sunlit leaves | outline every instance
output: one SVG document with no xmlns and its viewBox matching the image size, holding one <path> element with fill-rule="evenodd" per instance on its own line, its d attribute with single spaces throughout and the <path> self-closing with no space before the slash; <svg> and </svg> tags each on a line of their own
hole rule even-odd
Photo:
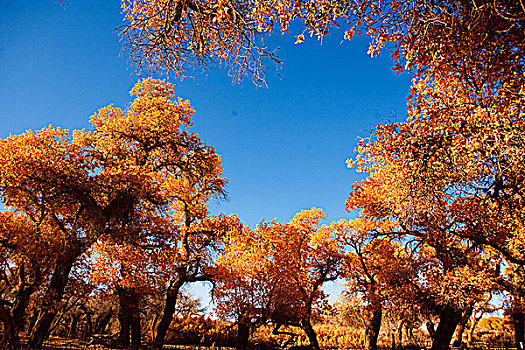
<svg viewBox="0 0 525 350">
<path fill-rule="evenodd" d="M 41 270 L 52 275 L 41 305 L 41 319 L 48 320 L 37 325 L 30 345 L 38 348 L 46 335 L 67 285 L 74 286 L 72 268 L 92 269 L 91 285 L 117 283 L 128 290 L 135 288 L 144 291 L 165 283 L 173 277 L 174 265 L 178 268 L 181 261 L 198 269 L 211 261 L 210 251 L 217 246 L 217 236 L 225 234 L 231 224 L 239 223 L 236 218 L 223 216 L 210 219 L 206 206 L 210 199 L 223 196 L 226 181 L 222 176 L 221 160 L 212 147 L 206 145 L 190 130 L 195 113 L 187 101 L 175 98 L 172 84 L 152 79 L 143 79 L 130 91 L 134 99 L 126 110 L 111 105 L 100 109 L 91 119 L 92 129 L 71 132 L 51 126 L 35 132 L 29 131 L 0 141 L 0 188 L 5 209 L 0 236 L 2 247 L 8 247 L 10 263 L 23 264 L 37 258 L 42 264 Z M 35 291 L 46 277 L 34 280 Z M 91 253 L 92 258 L 80 261 L 81 255 Z"/>
<path fill-rule="evenodd" d="M 289 223 L 284 224 L 273 221 L 268 223 L 262 222 L 256 229 L 240 231 L 227 242 L 226 252 L 219 260 L 219 266 L 222 273 L 214 292 L 220 312 L 226 316 L 237 317 L 244 313 L 256 318 L 262 323 L 270 319 L 276 324 L 299 324 L 300 319 L 309 319 L 316 301 L 324 297 L 320 287 L 327 281 L 334 280 L 339 276 L 341 257 L 341 246 L 337 240 L 334 230 L 331 225 L 320 225 L 326 216 L 322 210 L 321 209 L 304 210 L 295 215 Z"/>
</svg>

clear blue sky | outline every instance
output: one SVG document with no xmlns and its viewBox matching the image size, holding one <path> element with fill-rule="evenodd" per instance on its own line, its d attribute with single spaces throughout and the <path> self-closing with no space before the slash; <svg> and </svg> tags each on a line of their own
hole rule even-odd
<svg viewBox="0 0 525 350">
<path fill-rule="evenodd" d="M 371 59 L 366 53 L 368 44 L 364 38 L 342 43 L 342 32 L 332 33 L 324 39 L 322 46 L 316 39 L 308 38 L 304 44 L 294 45 L 294 36 L 300 33 L 300 29 L 284 38 L 275 33 L 268 44 L 281 47 L 279 56 L 286 62 L 280 79 L 272 68 L 267 71 L 268 88 L 257 88 L 249 81 L 234 86 L 226 70 L 218 68 L 177 83 L 177 94 L 191 101 L 197 112 L 195 128 L 205 142 L 214 146 L 222 158 L 228 185 L 229 200 L 212 206 L 213 213 L 237 213 L 244 223 L 254 225 L 263 219 L 288 221 L 298 210 L 314 207 L 324 208 L 330 220 L 348 217 L 344 210 L 344 203 L 351 183 L 363 177 L 345 166 L 345 160 L 352 155 L 358 136 L 366 136 L 371 126 L 396 116 L 399 121 L 406 116 L 406 98 L 410 82 L 409 75 L 395 76 L 389 56 Z M 114 29 L 123 23 L 119 0 L 69 0 L 69 6 L 64 9 L 54 0 L 23 1 L 19 0 L 0 0 L 0 137 L 21 133 L 28 129 L 36 130 L 50 124 L 71 129 L 89 128 L 88 117 L 101 107 L 111 103 L 121 107 L 130 102 L 129 91 L 138 78 L 125 53 L 120 55 L 121 45 Z"/>
</svg>

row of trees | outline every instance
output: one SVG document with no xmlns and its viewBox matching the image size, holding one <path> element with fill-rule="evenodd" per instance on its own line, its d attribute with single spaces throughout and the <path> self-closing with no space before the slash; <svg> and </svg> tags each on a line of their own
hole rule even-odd
<svg viewBox="0 0 525 350">
<path fill-rule="evenodd" d="M 40 348 L 59 320 L 67 314 L 71 321 L 68 336 L 74 336 L 80 316 L 89 319 L 89 333 L 104 332 L 114 312 L 118 312 L 119 331 L 114 343 L 140 345 L 146 328 L 153 333 L 156 346 L 163 344 L 174 315 L 181 288 L 190 282 L 209 281 L 214 282 L 213 295 L 218 315 L 237 324 L 238 349 L 247 349 L 251 334 L 261 325 L 272 325 L 274 334 L 291 334 L 290 327 L 302 328 L 314 350 L 320 347 L 312 324 L 313 318 L 325 300 L 322 288 L 325 283 L 341 278 L 347 281 L 348 294 L 361 299 L 369 314 L 365 335 L 366 349 L 375 349 L 384 311 L 395 314 L 399 322 L 419 325 L 427 319 L 436 350 L 448 346 L 457 325 L 464 324 L 477 304 L 486 302 L 486 294 L 500 289 L 495 265 L 501 258 L 447 232 L 412 231 L 408 239 L 404 222 L 377 216 L 395 206 L 400 185 L 363 190 L 364 186 L 376 185 L 376 175 L 356 185 L 347 203 L 349 208 L 372 195 L 380 196 L 360 218 L 322 224 L 326 217 L 321 209 L 302 210 L 288 223 L 262 222 L 255 228 L 244 227 L 236 216 L 211 216 L 207 209 L 208 200 L 225 195 L 220 157 L 190 130 L 194 113 L 187 101 L 175 99 L 172 84 L 145 78 L 130 91 L 135 98 L 126 111 L 112 106 L 103 108 L 91 117 L 92 130 L 70 132 L 52 126 L 36 132 L 30 131 L 1 141 L 2 164 L 0 182 L 5 209 L 1 214 L 0 251 L 3 264 L 1 286 L 2 344 L 3 348 Z M 118 305 L 99 309 L 97 314 L 87 312 L 87 299 L 105 294 L 114 295 Z M 27 332 L 29 339 L 21 345 L 19 337 Z M 141 317 L 148 308 L 155 319 Z M 432 322 L 437 315 L 439 322 L 435 331 Z M 506 274 L 506 281 L 513 281 L 514 275 Z M 389 190 L 388 199 L 380 197 Z"/>
<path fill-rule="evenodd" d="M 275 50 L 264 45 L 264 37 L 278 29 L 285 34 L 292 22 L 302 22 L 305 30 L 296 36 L 296 44 L 305 41 L 305 33 L 320 39 L 335 27 L 346 26 L 345 39 L 366 34 L 371 40 L 369 53 L 372 57 L 389 50 L 397 73 L 408 71 L 414 78 L 407 102 L 407 120 L 376 125 L 369 137 L 359 140 L 356 158 L 348 163 L 369 174 L 368 178 L 352 186 L 346 205 L 349 211 L 358 211 L 360 218 L 345 224 L 351 226 L 349 238 L 337 238 L 339 244 L 347 243 L 362 269 L 352 280 L 364 282 L 361 291 L 369 302 L 372 314 L 369 342 L 372 342 L 385 302 L 409 296 L 431 304 L 441 320 L 436 329 L 428 328 L 434 335 L 433 349 L 445 348 L 458 324 L 487 291 L 500 289 L 509 293 L 513 301 L 512 313 L 516 324 L 516 342 L 523 342 L 524 220 L 524 160 L 525 155 L 524 80 L 525 7 L 522 2 L 510 0 L 483 1 L 358 0 L 296 1 L 292 0 L 200 1 L 192 0 L 122 2 L 126 22 L 121 32 L 139 69 L 164 70 L 183 75 L 187 68 L 203 66 L 217 61 L 229 66 L 237 79 L 249 76 L 256 84 L 264 84 L 264 62 L 280 62 Z M 395 260 L 367 265 L 367 257 L 383 244 L 402 247 Z M 405 287 L 381 292 L 389 277 L 381 273 L 390 267 L 397 273 L 408 272 L 395 277 Z"/>
<path fill-rule="evenodd" d="M 362 299 L 369 313 L 365 337 L 366 349 L 375 349 L 384 311 L 397 314 L 400 323 L 426 324 L 436 350 L 448 348 L 456 328 L 461 328 L 476 307 L 486 302 L 489 294 L 505 290 L 511 297 L 517 342 L 524 342 L 524 165 L 524 31 L 525 9 L 520 1 L 355 1 L 335 0 L 320 1 L 250 0 L 245 1 L 147 0 L 122 2 L 126 23 L 121 30 L 140 69 L 160 69 L 183 75 L 188 66 L 205 66 L 217 60 L 229 65 L 238 78 L 248 75 L 257 83 L 263 83 L 265 61 L 279 62 L 274 50 L 264 47 L 263 37 L 279 26 L 284 34 L 293 20 L 304 22 L 305 30 L 296 37 L 300 43 L 306 33 L 321 38 L 334 26 L 346 25 L 345 39 L 364 34 L 372 38 L 369 53 L 374 56 L 389 48 L 397 72 L 408 70 L 415 75 L 408 100 L 408 120 L 375 126 L 369 137 L 359 140 L 356 159 L 348 163 L 370 176 L 353 185 L 345 206 L 360 217 L 322 225 L 324 214 L 318 209 L 300 212 L 289 223 L 263 222 L 256 228 L 244 227 L 235 215 L 210 216 L 206 206 L 211 199 L 225 196 L 220 156 L 190 130 L 195 113 L 187 101 L 176 99 L 171 84 L 149 78 L 138 83 L 131 92 L 135 98 L 126 111 L 109 105 L 91 118 L 92 129 L 70 132 L 53 126 L 0 141 L 0 189 L 5 210 L 1 212 L 0 256 L 2 260 L 0 318 L 3 325 L 2 347 L 20 348 L 20 334 L 28 332 L 27 348 L 40 348 L 72 295 L 89 295 L 95 290 L 114 291 L 118 297 L 119 343 L 139 345 L 142 338 L 141 307 L 148 296 L 163 295 L 162 310 L 152 324 L 156 345 L 162 344 L 174 316 L 176 299 L 185 283 L 211 280 L 219 314 L 238 323 L 238 349 L 246 348 L 251 334 L 259 325 L 271 323 L 275 333 L 288 332 L 287 326 L 297 326 L 305 332 L 313 349 L 320 349 L 312 323 L 313 312 L 323 299 L 322 284 L 341 277 L 348 282 L 348 293 Z M 107 315 L 99 315 L 93 328 L 102 331 Z"/>
<path fill-rule="evenodd" d="M 224 195 L 225 179 L 221 177 L 221 160 L 212 147 L 205 144 L 190 129 L 195 114 L 188 101 L 174 99 L 173 85 L 147 78 L 137 84 L 130 93 L 136 97 L 126 111 L 112 106 L 103 108 L 91 117 L 92 130 L 71 132 L 51 126 L 36 132 L 30 131 L 1 141 L 2 164 L 0 186 L 5 209 L 1 214 L 2 303 L 1 308 L 4 333 L 2 340 L 3 348 L 19 348 L 19 334 L 26 329 L 29 333 L 28 348 L 41 348 L 57 315 L 64 307 L 64 297 L 69 294 L 88 294 L 95 288 L 115 288 L 119 297 L 120 342 L 124 344 L 131 342 L 140 343 L 141 331 L 138 304 L 142 295 L 156 289 L 167 290 L 164 311 L 157 327 L 158 340 L 162 342 L 173 315 L 173 305 L 181 286 L 188 282 L 209 279 L 207 269 L 211 261 L 211 254 L 220 236 L 241 225 L 235 216 L 210 217 L 205 204 L 212 198 Z"/>
<path fill-rule="evenodd" d="M 375 349 L 384 311 L 388 311 L 396 320 L 416 328 L 426 319 L 437 349 L 448 346 L 456 325 L 465 323 L 477 304 L 486 302 L 486 293 L 498 290 L 491 258 L 460 240 L 436 237 L 433 245 L 417 237 L 408 242 L 397 221 L 366 218 L 322 224 L 327 216 L 319 209 L 306 210 L 297 214 L 289 223 L 261 222 L 255 229 L 245 228 L 236 216 L 210 216 L 207 210 L 208 200 L 225 194 L 219 155 L 190 131 L 194 112 L 186 101 L 174 99 L 173 85 L 147 78 L 137 84 L 131 92 L 135 99 L 126 111 L 111 106 L 102 109 L 91 118 L 92 130 L 70 132 L 52 127 L 2 140 L 3 161 L 1 186 L 5 209 L 2 213 L 1 250 L 3 266 L 1 286 L 3 335 L 1 345 L 5 348 L 39 348 L 66 315 L 70 323 L 66 336 L 75 337 L 80 318 L 85 318 L 84 336 L 105 332 L 114 312 L 118 312 L 119 333 L 113 343 L 140 346 L 144 330 L 153 333 L 156 346 L 163 344 L 174 316 L 181 289 L 185 284 L 198 281 L 214 282 L 213 295 L 218 315 L 237 324 L 237 348 L 248 349 L 250 337 L 259 326 L 271 324 L 274 333 L 296 336 L 289 327 L 302 328 L 314 350 L 320 348 L 312 322 L 325 300 L 322 286 L 341 277 L 348 282 L 348 294 L 360 299 L 369 314 L 365 335 L 366 349 Z M 104 295 L 114 295 L 115 304 L 98 301 L 103 307 L 95 307 L 87 300 Z M 28 332 L 28 341 L 20 344 L 20 336 Z M 432 322 L 437 315 L 440 323 L 435 331 Z"/>
</svg>

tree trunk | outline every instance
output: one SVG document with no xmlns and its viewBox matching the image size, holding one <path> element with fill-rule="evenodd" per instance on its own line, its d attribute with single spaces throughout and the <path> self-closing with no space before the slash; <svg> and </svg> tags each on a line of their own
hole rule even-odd
<svg viewBox="0 0 525 350">
<path fill-rule="evenodd" d="M 462 312 L 454 308 L 449 306 L 445 306 L 442 311 L 440 315 L 440 320 L 437 328 L 435 334 L 432 345 L 431 350 L 444 350 L 448 349 L 456 328 L 461 320 Z"/>
<path fill-rule="evenodd" d="M 406 320 L 401 320 L 397 328 L 393 329 L 392 330 L 392 349 L 394 350 L 397 348 L 402 346 L 403 340 L 403 328 L 405 321 Z"/>
<path fill-rule="evenodd" d="M 402 322 L 399 326 L 397 333 L 398 341 L 398 347 L 401 347 L 403 344 L 403 330 L 404 322 Z"/>
<path fill-rule="evenodd" d="M 153 320 L 152 320 L 149 328 L 151 331 L 147 333 L 151 333 L 151 337 L 152 337 L 151 341 L 154 341 L 155 332 L 159 318 L 160 315 L 157 313 L 155 313 L 155 316 Z"/>
<path fill-rule="evenodd" d="M 13 322 L 13 319 L 11 313 L 4 305 L 0 303 L 0 322 L 2 322 L 4 330 L 2 337 L 0 340 L 0 349 L 7 349 L 16 348 L 19 344 L 19 339 L 18 334 L 14 331 L 15 329 Z"/>
<path fill-rule="evenodd" d="M 38 311 L 37 309 L 33 309 L 31 315 L 30 319 L 29 317 L 29 322 L 27 327 L 27 331 L 29 335 L 30 334 L 33 332 L 36 322 L 38 318 Z"/>
<path fill-rule="evenodd" d="M 236 350 L 245 350 L 248 348 L 248 344 L 250 335 L 251 322 L 250 322 L 249 318 L 244 315 L 243 315 L 241 316 L 240 316 L 237 322 L 237 337 Z"/>
<path fill-rule="evenodd" d="M 130 328 L 131 326 L 130 321 L 131 321 L 129 317 L 126 313 L 122 311 L 122 307 L 120 312 L 119 310 L 118 318 L 120 327 L 120 329 L 119 336 L 117 340 L 118 345 L 128 346 L 130 343 Z"/>
<path fill-rule="evenodd" d="M 141 338 L 142 336 L 141 331 L 140 316 L 140 312 L 138 306 L 138 304 L 134 304 L 137 306 L 133 308 L 133 311 L 131 319 L 131 342 L 134 347 L 137 348 L 141 345 Z"/>
<path fill-rule="evenodd" d="M 94 334 L 100 334 L 104 333 L 106 328 L 110 321 L 113 315 L 113 311 L 110 307 L 110 309 L 107 313 L 102 313 L 97 317 L 93 331 Z"/>
<path fill-rule="evenodd" d="M 391 349 L 394 350 L 396 349 L 396 343 L 395 336 L 395 332 L 392 332 L 391 335 Z"/>
<path fill-rule="evenodd" d="M 131 344 L 135 347 L 140 346 L 141 342 L 140 316 L 139 305 L 139 296 L 133 288 L 122 287 L 118 283 L 116 287 L 119 298 L 119 312 L 118 317 L 120 325 L 120 331 L 118 340 L 118 344 L 126 346 L 130 345 L 130 335 L 131 337 Z"/>
<path fill-rule="evenodd" d="M 61 259 L 57 260 L 55 269 L 48 288 L 44 296 L 38 318 L 31 334 L 27 345 L 31 349 L 40 349 L 49 335 L 49 331 L 55 317 L 57 309 L 64 294 L 65 289 L 69 279 L 69 274 L 76 259 L 80 254 L 79 249 L 73 249 L 70 247 L 70 251 L 64 254 Z"/>
<path fill-rule="evenodd" d="M 166 294 L 165 304 L 164 307 L 163 314 L 158 326 L 154 344 L 159 347 L 164 343 L 167 332 L 170 325 L 174 316 L 176 303 L 179 292 L 184 283 L 179 277 L 174 283 L 170 285 Z"/>
<path fill-rule="evenodd" d="M 456 330 L 456 333 L 455 338 L 453 343 L 453 347 L 460 347 L 462 343 L 463 337 L 467 323 L 472 315 L 473 310 L 474 308 L 474 304 L 471 304 L 464 312 Z"/>
<path fill-rule="evenodd" d="M 35 289 L 23 284 L 18 291 L 15 303 L 14 302 L 12 313 L 7 310 L 5 310 L 8 316 L 9 322 L 4 324 L 4 337 L 0 343 L 0 348 L 10 348 L 14 349 L 20 347 L 19 333 L 24 327 L 26 313 L 26 309 L 29 303 L 31 295 Z"/>
<path fill-rule="evenodd" d="M 90 338 L 93 333 L 93 326 L 92 317 L 91 313 L 87 312 L 85 314 L 86 325 L 84 331 L 82 335 L 82 339 L 85 340 Z"/>
<path fill-rule="evenodd" d="M 472 347 L 473 337 L 474 333 L 477 323 L 474 319 L 473 323 L 469 329 L 467 334 L 467 338 L 466 347 L 468 348 Z"/>
<path fill-rule="evenodd" d="M 371 318 L 368 320 L 365 331 L 365 350 L 377 350 L 377 342 L 381 325 L 382 317 L 382 308 L 380 303 L 374 303 L 370 304 L 369 311 L 371 311 Z M 401 326 L 400 329 L 401 332 Z"/>
<path fill-rule="evenodd" d="M 34 285 L 27 284 L 24 265 L 22 264 L 18 272 L 19 283 L 11 314 L 8 310 L 4 310 L 8 313 L 9 320 L 8 324 L 4 324 L 4 336 L 0 344 L 0 348 L 5 348 L 14 349 L 20 347 L 19 333 L 23 330 L 26 318 L 26 311 L 29 304 L 31 295 L 33 294 L 36 288 Z"/>
<path fill-rule="evenodd" d="M 472 344 L 475 330 L 479 322 L 483 316 L 484 312 L 483 312 L 479 314 L 479 316 L 475 314 L 472 315 L 470 324 L 467 337 L 467 348 L 473 347 L 472 346 Z"/>
<path fill-rule="evenodd" d="M 320 350 L 320 347 L 318 342 L 317 335 L 315 332 L 309 319 L 305 319 L 301 320 L 301 326 L 302 328 L 305 332 L 309 340 L 311 348 L 314 350 Z"/>
<path fill-rule="evenodd" d="M 514 327 L 514 337 L 517 349 L 520 350 L 524 349 L 525 341 L 524 337 L 525 329 L 525 313 L 520 310 L 515 310 L 512 314 L 512 319 Z"/>
</svg>

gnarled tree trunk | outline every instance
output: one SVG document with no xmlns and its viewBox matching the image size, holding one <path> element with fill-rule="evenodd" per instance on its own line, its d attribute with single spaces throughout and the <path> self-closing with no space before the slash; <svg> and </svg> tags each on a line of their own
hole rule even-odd
<svg viewBox="0 0 525 350">
<path fill-rule="evenodd" d="M 320 347 L 318 342 L 317 335 L 309 319 L 305 319 L 301 320 L 301 326 L 302 328 L 305 332 L 309 340 L 311 348 L 314 350 L 320 350 Z"/>
<path fill-rule="evenodd" d="M 455 308 L 451 306 L 445 306 L 442 310 L 440 314 L 440 320 L 437 328 L 435 334 L 432 345 L 431 350 L 444 350 L 448 349 L 454 334 L 456 328 L 460 321 L 461 321 L 462 311 Z"/>
<path fill-rule="evenodd" d="M 141 345 L 140 311 L 139 308 L 139 296 L 137 292 L 131 288 L 123 287 L 117 284 L 116 288 L 119 296 L 119 305 L 120 305 L 118 317 L 120 325 L 120 331 L 118 341 L 119 344 L 125 346 L 130 345 L 130 335 L 131 337 L 131 344 L 136 347 Z"/>
<path fill-rule="evenodd" d="M 160 346 L 164 343 L 167 332 L 172 321 L 174 316 L 176 303 L 179 292 L 184 283 L 180 277 L 174 282 L 170 285 L 166 294 L 165 305 L 164 304 L 163 314 L 160 321 L 158 325 L 157 331 L 154 342 L 156 346 Z"/>
<path fill-rule="evenodd" d="M 41 282 L 39 280 L 32 284 L 27 284 L 24 264 L 22 264 L 18 271 L 19 284 L 18 285 L 14 303 L 11 312 L 8 310 L 2 307 L 6 317 L 6 322 L 4 322 L 4 336 L 0 342 L 0 348 L 13 349 L 20 348 L 20 343 L 19 334 L 24 327 L 26 316 L 26 311 L 29 304 L 31 295 L 35 292 L 36 288 L 35 285 Z"/>
<path fill-rule="evenodd" d="M 44 296 L 39 315 L 33 330 L 30 335 L 29 340 L 27 345 L 29 349 L 38 349 L 42 348 L 43 344 L 49 335 L 49 331 L 55 317 L 69 279 L 69 274 L 75 261 L 81 253 L 80 249 L 75 249 L 72 247 L 67 247 L 68 251 L 65 250 L 61 258 L 57 259 L 55 269 L 48 288 Z"/>
<path fill-rule="evenodd" d="M 371 316 L 367 323 L 365 331 L 365 350 L 377 350 L 377 342 L 381 325 L 382 317 L 382 307 L 380 302 L 376 302 L 369 305 L 369 311 L 371 312 Z"/>
<path fill-rule="evenodd" d="M 524 349 L 525 345 L 525 335 L 524 337 L 525 329 L 525 313 L 520 310 L 516 310 L 512 312 L 512 320 L 514 328 L 514 338 L 517 349 Z"/>
<path fill-rule="evenodd" d="M 453 344 L 454 347 L 460 347 L 462 343 L 463 337 L 467 324 L 467 323 L 472 315 L 474 308 L 474 303 L 472 303 L 463 313 L 461 320 L 457 326 L 455 338 Z"/>
<path fill-rule="evenodd" d="M 106 312 L 102 313 L 97 316 L 95 323 L 93 327 L 93 333 L 95 334 L 99 334 L 104 333 L 106 328 L 110 321 L 113 315 L 113 309 L 111 308 Z"/>
<path fill-rule="evenodd" d="M 237 321 L 237 335 L 236 350 L 244 350 L 248 349 L 248 344 L 250 335 L 251 327 L 251 320 L 245 315 L 241 315 Z"/>
<path fill-rule="evenodd" d="M 11 314 L 6 308 L 7 318 L 8 322 L 4 324 L 4 336 L 0 344 L 0 348 L 16 349 L 20 347 L 19 336 L 20 331 L 24 328 L 24 325 L 26 313 L 26 309 L 29 303 L 30 297 L 34 290 L 32 287 L 25 285 L 21 285 L 19 291 Z"/>
</svg>

